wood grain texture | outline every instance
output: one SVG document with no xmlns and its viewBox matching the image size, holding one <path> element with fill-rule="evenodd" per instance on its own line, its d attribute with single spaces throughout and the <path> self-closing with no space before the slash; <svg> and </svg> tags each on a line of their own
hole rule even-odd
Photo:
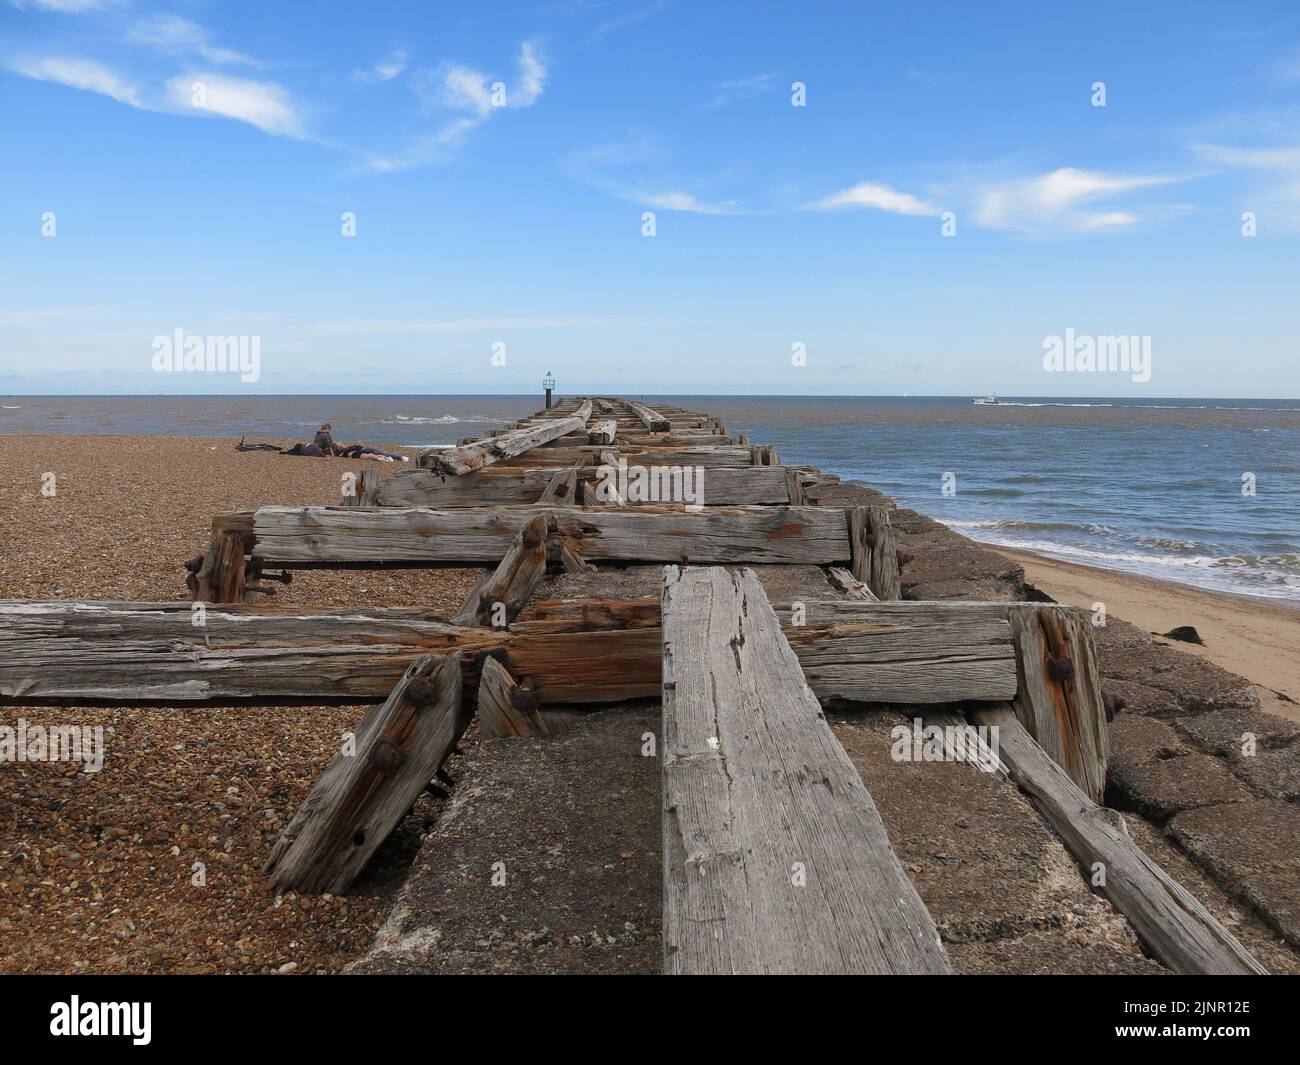
<svg viewBox="0 0 1300 1065">
<path fill-rule="evenodd" d="M 457 624 L 506 626 L 517 617 L 546 572 L 548 519 L 546 513 L 539 513 L 523 525 L 499 565 L 474 588 L 453 620 Z"/>
<path fill-rule="evenodd" d="M 849 759 L 832 734 L 752 570 L 665 567 L 663 594 L 663 681 L 664 923 L 665 969 L 667 973 L 947 973 L 951 971 L 934 924 L 891 848 L 878 812 Z"/>
<path fill-rule="evenodd" d="M 1060 836 L 1091 881 L 1095 881 L 1099 862 L 1105 878 L 1097 887 L 1129 921 L 1139 938 L 1154 957 L 1179 974 L 1266 974 L 1266 970 L 1205 907 L 1147 856 L 1128 835 L 1122 815 L 1096 804 L 1030 736 L 1011 707 L 1006 704 L 969 710 L 968 716 L 973 724 L 998 728 L 998 754 L 1011 777 Z"/>
<path fill-rule="evenodd" d="M 873 505 L 852 507 L 848 513 L 852 553 L 851 575 L 867 584 L 877 599 L 884 601 L 901 599 L 901 588 L 896 549 L 888 507 Z"/>
<path fill-rule="evenodd" d="M 448 476 L 428 470 L 410 470 L 392 476 L 381 484 L 376 497 L 377 505 L 389 507 L 414 507 L 424 506 L 436 508 L 476 507 L 500 504 L 526 505 L 536 503 L 555 476 L 555 471 L 545 467 L 524 467 L 504 466 L 491 466 L 460 476 Z"/>
<path fill-rule="evenodd" d="M 263 871 L 281 890 L 338 893 L 345 892 L 438 771 L 468 723 L 461 712 L 461 668 L 458 653 L 445 656 L 422 656 L 411 664 L 384 703 L 368 711 L 355 733 L 355 751 L 340 750 L 322 774 L 267 859 Z"/>
<path fill-rule="evenodd" d="M 253 557 L 264 563 L 381 563 L 385 562 L 494 563 L 503 556 L 520 527 L 540 509 L 549 511 L 558 536 L 568 538 L 587 561 L 791 563 L 824 564 L 849 560 L 846 512 L 834 507 L 759 507 L 709 508 L 696 512 L 667 507 L 559 508 L 500 507 L 451 510 L 382 508 L 262 507 L 254 513 Z"/>
<path fill-rule="evenodd" d="M 477 719 L 481 735 L 490 738 L 504 736 L 551 736 L 549 724 L 538 711 L 535 696 L 530 690 L 517 684 L 507 669 L 496 658 L 486 658 L 483 663 L 477 695 Z"/>
<path fill-rule="evenodd" d="M 585 429 L 592 408 L 589 401 L 584 403 L 571 415 L 540 420 L 534 425 L 521 427 L 498 436 L 484 438 L 474 443 L 450 449 L 430 449 L 421 453 L 418 460 L 420 466 L 445 474 L 458 476 L 520 455 L 568 433 Z"/>
</svg>

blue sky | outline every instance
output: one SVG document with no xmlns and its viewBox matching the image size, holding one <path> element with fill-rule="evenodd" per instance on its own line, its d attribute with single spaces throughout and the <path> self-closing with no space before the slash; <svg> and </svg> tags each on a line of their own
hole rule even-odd
<svg viewBox="0 0 1300 1065">
<path fill-rule="evenodd" d="M 315 392 L 530 393 L 549 369 L 566 392 L 1300 397 L 1300 9 L 1293 2 L 1108 4 L 544 2 L 540 4 L 144 2 L 134 0 L 0 0 L 0 393 Z M 1045 372 L 1044 341 L 1065 333 L 1151 337 L 1151 375 Z M 255 336 L 260 376 L 154 371 L 155 337 Z M 356 236 L 343 236 L 343 214 L 356 216 Z M 1244 212 L 1254 215 L 1256 236 L 1242 236 Z"/>
</svg>

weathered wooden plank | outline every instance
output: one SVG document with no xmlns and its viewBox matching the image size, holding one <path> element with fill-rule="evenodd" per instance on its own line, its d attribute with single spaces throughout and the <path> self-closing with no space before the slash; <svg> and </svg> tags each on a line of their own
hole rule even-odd
<svg viewBox="0 0 1300 1065">
<path fill-rule="evenodd" d="M 653 488 L 654 499 L 643 501 L 636 495 L 623 501 L 623 505 L 655 504 L 661 500 L 681 503 L 682 484 L 688 484 L 702 506 L 779 505 L 790 503 L 791 480 L 785 467 L 694 468 L 688 478 L 674 466 L 628 466 L 626 475 L 620 475 L 619 467 L 601 464 L 582 470 L 583 491 L 582 498 L 587 505 L 619 505 L 612 499 L 601 499 L 597 489 L 604 481 L 616 488 L 622 476 L 630 480 L 634 477 Z"/>
<path fill-rule="evenodd" d="M 584 464 L 577 461 L 571 469 L 561 470 L 554 474 L 536 502 L 543 504 L 562 504 L 575 505 L 578 500 L 578 475 Z"/>
<path fill-rule="evenodd" d="M 854 577 L 867 584 L 874 595 L 881 601 L 897 600 L 902 596 L 896 548 L 888 507 L 875 505 L 854 507 L 849 509 L 849 525 L 852 554 L 851 572 Z"/>
<path fill-rule="evenodd" d="M 612 444 L 616 437 L 618 429 L 617 421 L 610 419 L 606 419 L 588 428 L 586 436 L 587 443 L 595 445 Z"/>
<path fill-rule="evenodd" d="M 384 704 L 368 711 L 356 731 L 353 751 L 345 747 L 326 768 L 267 859 L 263 871 L 279 888 L 311 892 L 341 893 L 349 887 L 436 774 L 468 723 L 461 711 L 462 676 L 459 655 L 454 652 L 445 657 L 423 656 L 410 665 Z"/>
<path fill-rule="evenodd" d="M 753 571 L 665 567 L 663 594 L 663 693 L 664 926 L 665 970 L 669 973 L 950 973 L 950 966 L 930 916 L 897 859 L 869 793 L 831 731 Z"/>
<path fill-rule="evenodd" d="M 536 697 L 530 689 L 518 685 L 507 669 L 496 658 L 488 658 L 483 661 L 480 683 L 477 694 L 477 716 L 480 732 L 484 737 L 513 736 L 545 736 L 551 734 L 548 723 L 537 709 Z"/>
<path fill-rule="evenodd" d="M 507 630 L 451 624 L 413 609 L 338 611 L 273 605 L 202 607 L 198 626 L 190 604 L 69 603 L 0 603 L 0 704 L 212 705 L 366 701 L 386 696 L 407 664 L 420 654 L 460 649 L 470 661 L 492 651 L 505 653 L 516 676 L 527 676 L 543 704 L 612 702 L 656 696 L 660 682 L 659 604 L 657 598 L 548 601 L 531 606 Z M 794 625 L 791 605 L 777 607 L 793 648 L 807 666 L 808 678 L 819 698 L 925 704 L 940 700 L 1005 699 L 1015 692 L 1016 678 L 1006 615 L 965 611 L 959 603 L 847 604 L 876 610 L 842 617 L 833 602 L 807 601 L 797 605 L 807 624 Z"/>
<path fill-rule="evenodd" d="M 710 469 L 748 467 L 753 465 L 751 448 L 738 446 L 696 447 L 631 447 L 617 450 L 611 445 L 583 445 L 543 447 L 510 458 L 510 466 L 521 467 L 547 466 L 552 467 L 572 466 L 578 460 L 600 463 L 604 453 L 613 454 L 615 465 L 621 456 L 630 465 L 655 466 L 695 466 Z"/>
<path fill-rule="evenodd" d="M 669 432 L 672 428 L 672 423 L 668 418 L 644 404 L 637 401 L 626 400 L 626 404 L 631 411 L 641 422 L 646 429 L 651 432 Z"/>
<path fill-rule="evenodd" d="M 972 723 L 997 729 L 997 753 L 1015 782 L 1064 841 L 1092 884 L 1123 913 L 1151 955 L 1179 974 L 1266 975 L 1266 970 L 1200 902 L 1160 868 L 1129 836 L 1122 815 L 1096 804 L 1024 729 L 1015 710 L 1005 704 L 968 710 Z"/>
<path fill-rule="evenodd" d="M 435 564 L 495 562 L 502 557 L 519 528 L 540 510 L 549 512 L 558 536 L 569 539 L 587 561 L 623 561 L 721 563 L 823 564 L 847 561 L 850 556 L 847 520 L 843 509 L 820 507 L 758 507 L 708 508 L 698 511 L 662 507 L 602 508 L 503 507 L 448 510 L 383 508 L 265 507 L 255 511 L 252 555 L 264 563 L 312 564 L 414 562 Z"/>
<path fill-rule="evenodd" d="M 524 505 L 536 502 L 554 478 L 556 471 L 547 467 L 490 466 L 461 476 L 447 476 L 428 470 L 410 470 L 392 476 L 381 484 L 376 499 L 377 505 L 395 507 L 427 506 L 437 508 L 467 507 L 503 504 Z"/>
<path fill-rule="evenodd" d="M 1037 743 L 1095 803 L 1104 801 L 1109 750 L 1108 728 L 1095 657 L 1091 627 L 1087 616 L 1076 609 L 1045 604 L 1027 604 L 1027 608 L 1008 612 L 1018 648 L 1019 688 L 1013 705 L 1020 722 Z"/>
<path fill-rule="evenodd" d="M 521 611 L 529 598 L 546 573 L 548 516 L 540 512 L 523 525 L 497 568 L 475 587 L 453 620 L 456 624 L 507 626 Z"/>
<path fill-rule="evenodd" d="M 522 427 L 499 436 L 485 438 L 475 443 L 451 449 L 430 449 L 420 453 L 418 465 L 451 475 L 460 475 L 518 456 L 560 436 L 585 428 L 591 411 L 590 401 L 583 403 L 573 415 L 542 420 L 537 425 Z"/>
<path fill-rule="evenodd" d="M 862 601 L 874 602 L 878 601 L 878 597 L 870 590 L 869 586 L 856 578 L 846 568 L 833 566 L 826 569 L 827 577 L 833 585 L 847 595 L 850 599 Z"/>
<path fill-rule="evenodd" d="M 369 506 L 376 505 L 380 481 L 379 470 L 372 465 L 357 471 L 350 471 L 344 475 L 341 506 Z"/>
</svg>

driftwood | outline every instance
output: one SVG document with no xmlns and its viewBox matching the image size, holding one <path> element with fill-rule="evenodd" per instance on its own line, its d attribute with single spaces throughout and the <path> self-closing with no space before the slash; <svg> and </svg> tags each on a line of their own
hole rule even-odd
<svg viewBox="0 0 1300 1065">
<path fill-rule="evenodd" d="M 835 507 L 766 507 L 710 508 L 697 512 L 665 507 L 611 508 L 547 508 L 507 507 L 448 510 L 380 508 L 264 507 L 254 512 L 252 556 L 265 564 L 310 564 L 419 562 L 433 564 L 496 562 L 503 556 L 520 527 L 542 509 L 550 513 L 559 538 L 568 538 L 587 561 L 819 564 L 849 561 L 850 549 L 845 511 Z"/>
<path fill-rule="evenodd" d="M 519 455 L 567 433 L 585 428 L 591 409 L 590 402 L 585 402 L 573 415 L 541 420 L 537 425 L 522 427 L 495 437 L 485 438 L 475 443 L 450 449 L 430 449 L 419 454 L 419 465 L 450 475 L 462 475 L 481 468 Z"/>
<path fill-rule="evenodd" d="M 1061 837 L 1092 883 L 1126 916 L 1140 939 L 1154 957 L 1178 974 L 1266 974 L 1266 970 L 1205 907 L 1155 863 L 1130 838 L 1121 815 L 1092 801 L 1033 739 L 1020 723 L 1017 712 L 1004 704 L 970 710 L 967 715 L 975 725 L 997 727 L 997 753 L 1012 778 Z"/>
<path fill-rule="evenodd" d="M 331 761 L 267 859 L 263 871 L 279 888 L 311 892 L 340 893 L 348 888 L 436 774 L 468 724 L 461 712 L 461 668 L 457 653 L 445 657 L 423 656 L 410 665 L 385 703 L 368 711 L 354 734 L 355 751 L 343 750 Z"/>
<path fill-rule="evenodd" d="M 453 620 L 458 624 L 505 626 L 517 616 L 546 573 L 548 517 L 544 512 L 536 515 L 522 527 L 499 565 L 474 588 Z"/>
<path fill-rule="evenodd" d="M 665 567 L 663 598 L 663 696 L 664 926 L 665 970 L 671 974 L 736 973 L 950 973 L 950 965 L 931 918 L 894 853 L 874 803 L 845 752 L 833 736 L 755 576 L 716 568 L 683 569 Z"/>
</svg>

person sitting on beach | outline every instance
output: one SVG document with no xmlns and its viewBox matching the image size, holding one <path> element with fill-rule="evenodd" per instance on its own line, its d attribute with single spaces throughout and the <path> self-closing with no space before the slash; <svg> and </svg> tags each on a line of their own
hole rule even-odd
<svg viewBox="0 0 1300 1065">
<path fill-rule="evenodd" d="M 319 448 L 324 455 L 335 455 L 339 453 L 339 448 L 332 436 L 332 427 L 330 423 L 322 423 L 313 441 L 313 445 Z"/>
</svg>

